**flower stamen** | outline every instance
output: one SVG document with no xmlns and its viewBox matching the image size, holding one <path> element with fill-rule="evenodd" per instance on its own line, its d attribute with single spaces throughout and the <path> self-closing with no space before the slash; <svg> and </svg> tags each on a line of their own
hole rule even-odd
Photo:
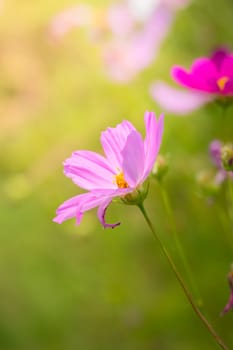
<svg viewBox="0 0 233 350">
<path fill-rule="evenodd" d="M 125 180 L 123 172 L 120 173 L 115 176 L 115 180 L 118 187 L 119 188 L 123 189 L 124 188 L 128 188 L 129 186 L 127 182 Z"/>
<path fill-rule="evenodd" d="M 230 79 L 228 78 L 230 77 L 224 76 L 220 78 L 217 80 L 217 86 L 219 87 L 220 91 L 223 91 L 225 88 L 225 86 Z"/>
</svg>

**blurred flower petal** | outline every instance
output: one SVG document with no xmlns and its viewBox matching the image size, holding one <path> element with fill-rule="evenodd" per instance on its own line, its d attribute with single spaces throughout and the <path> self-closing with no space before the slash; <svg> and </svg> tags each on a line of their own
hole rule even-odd
<svg viewBox="0 0 233 350">
<path fill-rule="evenodd" d="M 124 0 L 109 6 L 105 9 L 101 11 L 83 4 L 71 7 L 55 16 L 50 26 L 51 37 L 60 38 L 70 30 L 75 27 L 86 27 L 88 31 L 98 44 L 101 50 L 104 64 L 104 68 L 111 80 L 121 83 L 125 83 L 131 80 L 141 71 L 151 64 L 156 57 L 162 44 L 170 30 L 177 12 L 179 10 L 189 3 L 189 0 Z"/>
<path fill-rule="evenodd" d="M 115 4 L 109 7 L 108 11 L 107 12 L 107 22 L 111 31 L 113 35 L 123 37 L 121 36 L 126 36 L 130 34 L 130 33 L 133 29 L 135 22 L 134 24 L 134 19 L 127 4 L 123 3 L 118 3 L 120 4 Z"/>
<path fill-rule="evenodd" d="M 222 168 L 221 154 L 222 142 L 221 142 L 218 140 L 213 140 L 209 146 L 209 152 L 212 160 L 215 165 L 220 169 Z"/>
<path fill-rule="evenodd" d="M 200 93 L 193 91 L 188 91 L 178 90 L 174 88 L 163 82 L 158 82 L 151 85 L 150 92 L 152 97 L 160 106 L 162 108 L 166 110 L 171 113 L 183 115 L 190 113 L 204 105 L 209 102 L 214 98 L 206 94 Z"/>
<path fill-rule="evenodd" d="M 79 27 L 83 27 L 87 26 L 91 23 L 93 12 L 92 14 L 92 9 L 88 5 L 82 4 L 78 4 L 80 5 L 73 6 L 59 13 L 55 16 L 50 24 L 49 29 L 49 33 L 53 39 L 59 39 L 65 35 L 68 32 L 74 28 Z"/>
<path fill-rule="evenodd" d="M 150 18 L 140 30 L 135 31 L 128 37 L 119 39 L 119 38 L 114 37 L 103 46 L 103 59 L 107 73 L 112 80 L 123 83 L 129 81 L 142 70 L 152 63 L 156 56 L 164 39 L 165 39 L 170 29 L 174 16 L 174 11 L 167 7 L 161 4 L 154 11 Z"/>
</svg>

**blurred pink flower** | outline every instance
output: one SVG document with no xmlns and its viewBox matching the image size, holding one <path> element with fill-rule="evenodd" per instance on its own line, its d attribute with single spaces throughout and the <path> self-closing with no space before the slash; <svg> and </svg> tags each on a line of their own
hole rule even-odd
<svg viewBox="0 0 233 350">
<path fill-rule="evenodd" d="M 140 192 L 140 187 L 149 175 L 156 159 L 160 147 L 163 131 L 163 115 L 157 121 L 153 112 L 146 112 L 145 116 L 146 136 L 144 142 L 141 135 L 129 121 L 125 121 L 113 128 L 109 128 L 101 134 L 101 141 L 105 156 L 89 151 L 82 150 L 74 152 L 71 157 L 64 162 L 64 171 L 66 176 L 71 178 L 76 185 L 88 191 L 88 192 L 74 197 L 64 202 L 57 210 L 57 215 L 53 221 L 60 223 L 75 216 L 77 224 L 80 224 L 83 214 L 94 207 L 98 207 L 98 217 L 101 223 L 105 227 L 114 227 L 120 224 L 107 224 L 105 221 L 105 212 L 114 197 L 119 197 L 123 198 L 131 193 Z"/>
<path fill-rule="evenodd" d="M 67 33 L 74 28 L 79 27 L 86 27 L 90 25 L 92 20 L 93 12 L 90 6 L 84 4 L 80 4 L 80 5 L 73 6 L 59 13 L 54 17 L 49 26 L 49 34 L 52 39 L 57 40 L 61 38 Z"/>
<path fill-rule="evenodd" d="M 126 0 L 111 5 L 102 12 L 86 5 L 78 5 L 70 8 L 55 16 L 50 25 L 49 31 L 52 38 L 59 39 L 69 31 L 75 27 L 86 27 L 96 42 L 100 47 L 102 54 L 104 67 L 111 80 L 121 83 L 127 82 L 142 70 L 146 68 L 155 58 L 159 50 L 162 43 L 168 34 L 175 17 L 176 11 L 182 8 L 188 4 L 191 0 Z M 109 35 L 100 35 L 104 33 Z"/>
<path fill-rule="evenodd" d="M 103 10 L 98 10 L 91 6 L 86 4 L 81 4 L 67 8 L 67 9 L 62 11 L 55 16 L 54 17 L 49 25 L 49 33 L 50 37 L 56 41 L 64 37 L 65 34 L 76 28 L 86 28 L 91 37 L 95 39 L 101 37 L 101 33 L 108 32 L 112 35 L 117 36 L 123 36 L 128 34 L 132 29 L 134 25 L 134 21 L 129 9 L 123 2 L 118 4 L 114 4 Z"/>
<path fill-rule="evenodd" d="M 209 151 L 212 161 L 217 168 L 220 169 L 222 168 L 221 153 L 222 143 L 218 140 L 213 140 L 210 145 L 209 147 Z"/>
<path fill-rule="evenodd" d="M 233 97 L 233 55 L 226 50 L 222 49 L 218 49 L 210 58 L 204 57 L 195 60 L 191 68 L 190 72 L 179 66 L 174 66 L 171 72 L 173 79 L 179 84 L 187 88 L 187 91 L 179 91 L 165 84 L 158 82 L 151 85 L 151 94 L 154 99 L 159 105 L 167 110 L 176 114 L 186 114 L 217 98 L 228 97 Z M 168 96 L 168 102 L 165 107 L 165 96 Z"/>
<path fill-rule="evenodd" d="M 107 73 L 112 80 L 122 83 L 129 82 L 133 77 L 152 63 L 159 51 L 161 45 L 169 32 L 174 19 L 176 11 L 183 5 L 188 3 L 188 1 L 177 1 L 160 0 L 154 7 L 153 11 L 147 19 L 140 23 L 139 29 L 135 26 L 134 31 L 131 31 L 130 35 L 120 37 L 114 36 L 103 46 L 103 59 Z M 119 21 L 119 26 L 121 25 Z"/>
<path fill-rule="evenodd" d="M 209 151 L 212 161 L 216 167 L 218 171 L 215 177 L 215 180 L 216 184 L 221 184 L 225 179 L 230 178 L 233 180 L 233 172 L 231 171 L 226 171 L 223 166 L 222 163 L 222 156 L 221 158 L 223 144 L 219 140 L 215 140 L 213 141 L 212 141 L 209 147 Z"/>
<path fill-rule="evenodd" d="M 124 37 L 130 34 L 134 29 L 135 24 L 135 20 L 131 12 L 129 7 L 126 3 L 122 2 L 114 4 L 111 4 L 106 11 L 106 20 L 107 26 L 110 32 L 111 35 L 115 37 Z"/>
</svg>

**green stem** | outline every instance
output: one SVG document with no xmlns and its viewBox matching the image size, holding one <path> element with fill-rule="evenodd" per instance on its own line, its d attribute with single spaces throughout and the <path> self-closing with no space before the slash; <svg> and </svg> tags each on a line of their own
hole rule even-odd
<svg viewBox="0 0 233 350">
<path fill-rule="evenodd" d="M 176 223 L 174 217 L 174 215 L 167 192 L 164 187 L 162 183 L 161 182 L 159 183 L 163 200 L 166 211 L 170 221 L 173 233 L 175 244 L 186 273 L 187 277 L 194 292 L 194 294 L 199 297 L 197 297 L 199 306 L 202 305 L 202 300 L 198 292 L 198 289 L 192 277 L 192 274 L 186 257 L 179 239 L 179 236 L 177 230 Z"/>
<path fill-rule="evenodd" d="M 218 335 L 198 308 L 195 304 L 191 295 L 184 282 L 173 261 L 166 248 L 157 234 L 147 214 L 143 205 L 143 204 L 138 205 L 138 206 L 146 221 L 148 225 L 151 230 L 154 237 L 159 244 L 162 251 L 168 262 L 178 281 L 191 306 L 196 314 L 203 323 L 209 332 L 213 337 L 217 343 L 221 348 L 225 350 L 229 350 L 229 349 Z"/>
</svg>

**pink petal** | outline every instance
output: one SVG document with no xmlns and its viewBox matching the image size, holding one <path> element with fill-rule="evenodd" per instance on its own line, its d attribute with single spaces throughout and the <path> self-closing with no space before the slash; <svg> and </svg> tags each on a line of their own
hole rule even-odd
<svg viewBox="0 0 233 350">
<path fill-rule="evenodd" d="M 163 0 L 163 4 L 164 3 L 172 9 L 173 8 L 175 10 L 181 9 L 185 7 L 189 4 L 191 0 Z"/>
<path fill-rule="evenodd" d="M 219 140 L 215 139 L 217 140 L 213 140 L 209 146 L 209 150 L 210 156 L 212 160 L 213 163 L 220 169 L 221 169 L 221 163 L 222 165 L 221 156 L 221 152 L 222 144 Z"/>
<path fill-rule="evenodd" d="M 226 83 L 226 84 L 222 93 L 224 94 L 222 95 L 231 95 L 232 97 L 233 93 L 233 76 L 232 79 Z"/>
<path fill-rule="evenodd" d="M 162 1 L 156 7 L 148 21 L 146 21 L 144 29 L 143 34 L 145 41 L 149 42 L 154 50 L 157 51 L 159 48 L 161 44 L 168 34 L 174 19 L 175 15 L 175 13 L 170 6 L 166 6 Z"/>
<path fill-rule="evenodd" d="M 146 112 L 144 119 L 145 119 L 146 131 L 146 137 L 144 143 L 145 160 L 144 171 L 143 179 L 146 179 L 149 174 L 150 173 L 155 162 L 156 157 L 159 151 L 161 143 L 163 131 L 164 118 L 162 114 L 157 123 L 155 116 L 153 112 Z"/>
<path fill-rule="evenodd" d="M 134 126 L 128 121 L 124 121 L 120 124 L 116 126 L 118 127 L 113 128 L 109 128 L 101 134 L 101 143 L 107 158 L 109 162 L 115 169 L 115 173 L 117 173 L 122 170 L 122 157 L 121 152 L 125 146 L 126 141 L 128 136 L 131 132 L 131 131 L 135 130 Z"/>
<path fill-rule="evenodd" d="M 218 71 L 221 71 L 222 64 L 226 57 L 229 56 L 228 52 L 229 51 L 223 48 L 221 49 L 219 49 L 215 51 L 212 55 L 210 59 L 211 59 L 211 60 L 214 64 Z"/>
<path fill-rule="evenodd" d="M 98 215 L 99 220 L 105 229 L 106 228 L 113 228 L 120 225 L 120 222 L 119 222 L 112 224 L 107 224 L 105 220 L 105 217 L 106 211 L 108 207 L 112 200 L 111 198 L 106 198 L 100 205 L 97 212 L 97 217 Z"/>
<path fill-rule="evenodd" d="M 176 66 L 173 67 L 171 73 L 174 80 L 183 86 L 204 91 L 209 92 L 218 92 L 215 82 L 218 73 L 215 65 L 210 59 L 206 58 L 200 58 L 195 60 L 191 68 L 190 72 L 188 72 L 184 69 L 182 67 Z"/>
<path fill-rule="evenodd" d="M 104 70 L 105 68 L 107 74 L 112 81 L 123 84 L 126 83 L 132 79 L 136 72 L 135 67 L 135 61 L 133 64 L 132 57 L 132 51 L 135 51 L 131 44 L 127 41 L 122 39 L 121 40 L 114 38 L 108 42 L 104 45 L 103 50 L 102 56 L 104 65 Z M 137 66 L 138 58 L 136 64 Z"/>
<path fill-rule="evenodd" d="M 227 304 L 223 310 L 220 315 L 222 316 L 226 313 L 233 309 L 233 292 L 232 290 Z"/>
<path fill-rule="evenodd" d="M 134 25 L 134 20 L 130 11 L 127 3 L 120 3 L 118 4 L 114 4 L 109 7 L 107 15 L 107 20 L 109 27 L 111 30 L 113 35 L 118 36 L 125 36 L 129 34 L 132 30 Z"/>
<path fill-rule="evenodd" d="M 82 209 L 85 203 L 92 203 L 93 207 L 97 206 L 102 198 L 95 199 L 97 198 L 90 193 L 85 193 L 80 195 L 79 195 L 67 200 L 61 205 L 59 207 L 56 212 L 57 216 L 53 219 L 53 221 L 60 224 L 64 221 L 71 218 L 76 217 L 77 223 L 78 224 L 80 224 L 83 214 L 84 210 Z"/>
<path fill-rule="evenodd" d="M 93 195 L 95 195 L 97 197 L 107 197 L 109 198 L 120 197 L 124 196 L 129 193 L 134 191 L 135 187 L 132 188 L 130 187 L 126 188 L 118 188 L 114 190 L 110 189 L 98 189 L 91 191 Z"/>
<path fill-rule="evenodd" d="M 71 218 L 76 217 L 76 222 L 79 226 L 84 213 L 95 207 L 99 207 L 97 214 L 100 221 L 104 228 L 117 226 L 121 223 L 109 224 L 105 223 L 105 214 L 108 206 L 111 202 L 113 197 L 123 193 L 123 190 L 120 190 L 112 194 L 112 197 L 106 197 L 107 191 L 97 191 L 94 193 L 90 192 L 79 195 L 72 198 L 64 202 L 56 211 L 57 215 L 53 220 L 55 222 L 60 224 L 64 221 Z M 109 192 L 110 194 L 110 189 Z"/>
<path fill-rule="evenodd" d="M 121 38 L 119 41 L 119 37 L 114 38 L 104 47 L 103 58 L 107 72 L 111 79 L 120 83 L 125 83 L 134 78 L 134 76 L 147 67 L 155 58 L 161 44 L 167 35 L 173 21 L 174 15 L 174 11 L 171 10 L 169 6 L 165 6 L 161 3 L 153 12 L 149 19 L 145 23 L 142 29 L 133 31 L 130 36 Z"/>
<path fill-rule="evenodd" d="M 178 66 L 174 66 L 173 68 L 172 66 L 171 75 L 172 77 L 177 83 L 182 85 L 186 87 L 191 87 L 189 86 L 193 85 L 193 84 L 190 73 L 189 73 L 182 67 Z"/>
<path fill-rule="evenodd" d="M 217 70 L 215 65 L 213 63 L 209 58 L 203 57 L 204 58 L 199 58 L 194 61 L 191 67 L 191 70 L 190 70 L 193 75 L 199 75 L 203 77 L 204 79 L 208 79 L 210 76 L 214 76 L 217 74 Z"/>
<path fill-rule="evenodd" d="M 233 55 L 230 55 L 228 56 L 223 60 L 221 68 L 221 75 L 224 76 L 230 77 L 233 78 Z"/>
<path fill-rule="evenodd" d="M 123 164 L 123 171 L 126 182 L 128 183 L 130 187 L 135 188 L 140 182 L 143 176 L 145 159 L 144 146 L 143 140 L 141 134 L 136 131 L 132 131 L 128 137 L 124 149 L 122 150 Z"/>
<path fill-rule="evenodd" d="M 169 112 L 176 114 L 185 115 L 192 112 L 197 109 L 214 99 L 214 97 L 204 93 L 200 93 L 195 91 L 186 91 L 178 90 L 174 88 L 163 82 L 155 82 L 151 87 L 150 92 L 153 99 L 164 109 Z"/>
<path fill-rule="evenodd" d="M 91 23 L 91 19 L 92 15 L 93 15 L 92 10 L 88 5 L 84 4 L 80 4 L 69 8 L 57 14 L 53 19 L 50 25 L 50 26 L 49 30 L 51 35 L 54 39 L 59 39 L 65 35 L 65 34 L 71 30 L 76 27 L 82 27 L 87 26 Z"/>
<path fill-rule="evenodd" d="M 84 189 L 90 190 L 98 188 L 117 188 L 113 181 L 115 173 L 109 164 L 109 162 L 102 156 L 94 152 L 88 151 L 78 151 L 73 153 L 71 157 L 67 159 L 64 163 L 64 171 L 66 176 L 71 178 L 75 184 L 79 186 Z"/>
</svg>

